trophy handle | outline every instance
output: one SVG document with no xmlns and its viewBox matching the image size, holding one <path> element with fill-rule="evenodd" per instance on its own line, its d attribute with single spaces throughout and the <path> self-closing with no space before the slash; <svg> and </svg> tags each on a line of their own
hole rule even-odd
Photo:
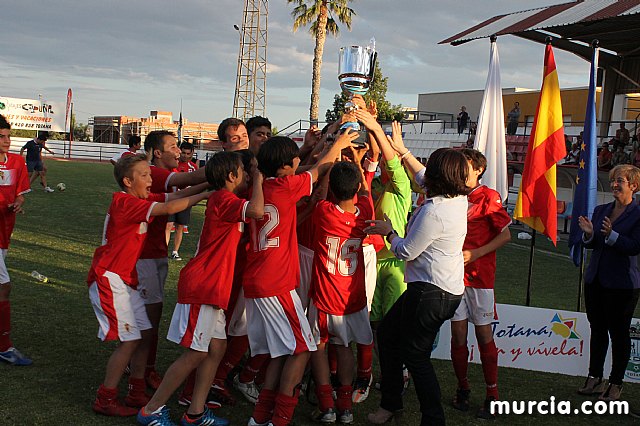
<svg viewBox="0 0 640 426">
<path fill-rule="evenodd" d="M 371 83 L 372 81 L 373 83 L 374 77 L 375 66 L 377 58 L 377 53 L 375 50 L 372 55 L 371 66 L 369 77 Z"/>
</svg>

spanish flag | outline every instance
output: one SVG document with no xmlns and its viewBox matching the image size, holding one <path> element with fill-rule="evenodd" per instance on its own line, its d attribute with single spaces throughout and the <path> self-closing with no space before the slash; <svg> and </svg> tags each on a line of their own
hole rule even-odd
<svg viewBox="0 0 640 426">
<path fill-rule="evenodd" d="M 545 53 L 542 88 L 540 94 L 537 111 L 534 121 L 529 141 L 520 188 L 514 212 L 514 219 L 524 223 L 536 230 L 548 236 L 556 246 L 557 234 L 556 164 L 561 159 L 566 155 L 560 92 L 555 61 L 551 45 L 547 43 Z"/>
</svg>

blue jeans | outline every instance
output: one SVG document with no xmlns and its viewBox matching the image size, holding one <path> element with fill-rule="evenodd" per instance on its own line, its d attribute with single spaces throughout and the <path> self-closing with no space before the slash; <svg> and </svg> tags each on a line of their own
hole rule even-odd
<svg viewBox="0 0 640 426">
<path fill-rule="evenodd" d="M 462 295 L 453 295 L 432 284 L 421 282 L 408 283 L 407 289 L 383 319 L 377 331 L 381 372 L 381 386 L 382 396 L 380 407 L 390 411 L 395 411 L 403 408 L 402 396 L 403 386 L 402 368 L 404 363 L 411 373 L 419 402 L 422 415 L 421 425 L 444 425 L 445 421 L 439 384 L 433 367 L 430 360 L 433 343 L 440 328 L 445 321 L 452 318 L 461 300 Z"/>
</svg>

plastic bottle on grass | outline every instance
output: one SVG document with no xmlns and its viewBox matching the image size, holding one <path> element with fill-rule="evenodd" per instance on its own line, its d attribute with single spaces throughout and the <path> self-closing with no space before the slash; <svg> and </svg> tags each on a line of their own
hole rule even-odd
<svg viewBox="0 0 640 426">
<path fill-rule="evenodd" d="M 31 274 L 32 277 L 41 282 L 45 283 L 49 282 L 49 278 L 45 276 L 34 270 Z"/>
</svg>

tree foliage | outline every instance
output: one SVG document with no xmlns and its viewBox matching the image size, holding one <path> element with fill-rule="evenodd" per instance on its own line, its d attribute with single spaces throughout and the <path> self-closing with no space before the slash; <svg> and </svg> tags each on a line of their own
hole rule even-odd
<svg viewBox="0 0 640 426">
<path fill-rule="evenodd" d="M 399 121 L 403 120 L 404 114 L 402 111 L 402 105 L 392 105 L 386 98 L 388 83 L 388 77 L 383 76 L 379 61 L 376 61 L 373 80 L 367 93 L 364 98 L 368 104 L 372 99 L 376 103 L 378 111 L 378 121 L 385 122 L 394 120 Z M 327 122 L 336 121 L 344 113 L 345 105 L 349 98 L 344 92 L 339 93 L 334 96 L 333 108 L 326 111 L 325 117 Z"/>
</svg>

